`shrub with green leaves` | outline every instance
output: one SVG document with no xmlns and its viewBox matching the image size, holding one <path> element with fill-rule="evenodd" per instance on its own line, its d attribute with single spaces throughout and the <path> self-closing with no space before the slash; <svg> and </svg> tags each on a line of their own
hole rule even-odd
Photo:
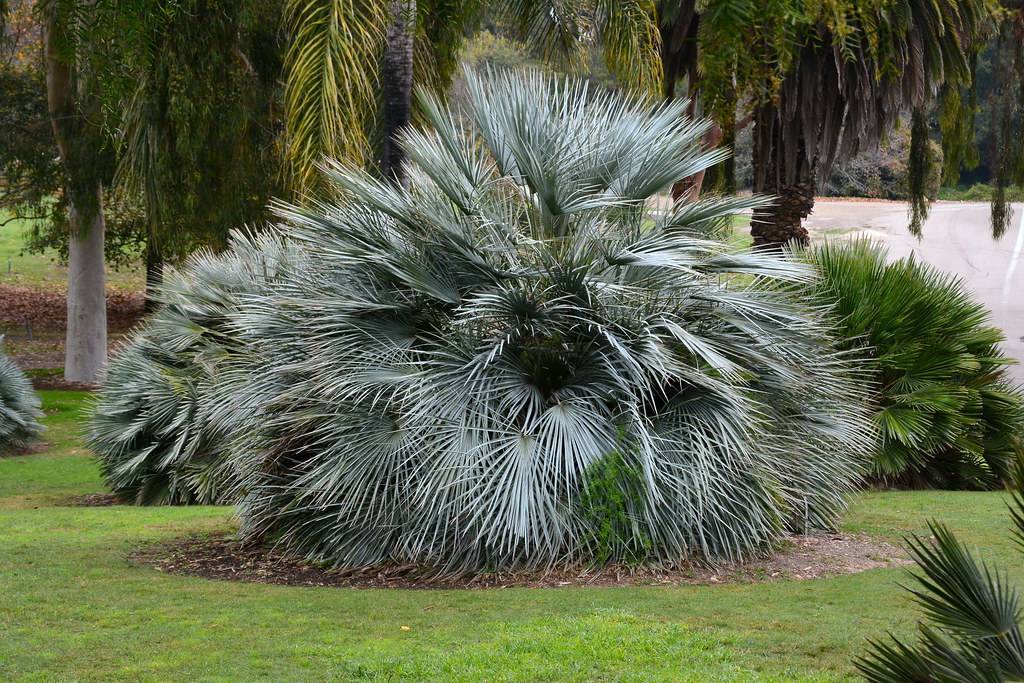
<svg viewBox="0 0 1024 683">
<path fill-rule="evenodd" d="M 849 243 L 829 243 L 813 248 L 805 255 L 822 273 L 815 290 L 824 304 L 833 307 L 851 347 L 858 349 L 873 372 L 872 395 L 881 442 L 875 454 L 873 476 L 885 482 L 907 485 L 989 488 L 1002 483 L 1019 447 L 1024 415 L 1021 393 L 1006 377 L 1006 366 L 1012 362 L 998 347 L 1004 335 L 989 323 L 987 308 L 975 301 L 959 281 L 909 257 L 887 264 L 885 249 L 862 239 Z"/>
<path fill-rule="evenodd" d="M 993 683 L 1024 680 L 1024 636 L 1021 632 L 1019 594 L 1004 572 L 976 560 L 965 546 L 944 524 L 930 522 L 930 538 L 912 537 L 908 542 L 910 553 L 921 571 L 913 576 L 917 587 L 909 589 L 927 619 L 919 624 L 920 639 L 915 643 L 907 643 L 894 636 L 887 640 L 871 640 L 869 653 L 855 663 L 866 680 L 876 683 L 965 682 Z M 1018 460 L 1011 510 L 1014 537 L 1020 550 L 1024 550 L 1024 473 Z"/>
<path fill-rule="evenodd" d="M 20 368 L 2 351 L 3 337 L 0 335 L 0 454 L 20 449 L 26 446 L 38 435 L 42 428 L 38 421 L 41 416 L 40 403 L 31 382 Z"/>
<path fill-rule="evenodd" d="M 258 237 L 237 233 L 232 236 L 230 250 L 218 255 L 205 250 L 194 253 L 179 271 L 169 271 L 159 294 L 161 306 L 111 361 L 103 387 L 96 398 L 87 443 L 97 456 L 106 484 L 117 496 L 142 504 L 233 503 L 230 472 L 223 461 L 225 447 L 235 426 L 231 416 L 246 408 L 246 399 L 252 399 L 249 374 L 232 374 L 223 360 L 244 350 L 239 331 L 232 328 L 230 317 L 244 293 L 268 290 L 300 255 L 297 246 L 269 233 Z"/>
</svg>

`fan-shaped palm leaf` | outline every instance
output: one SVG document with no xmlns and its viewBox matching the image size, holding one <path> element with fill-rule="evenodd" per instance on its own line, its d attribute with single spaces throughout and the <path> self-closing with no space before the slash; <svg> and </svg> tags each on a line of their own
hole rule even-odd
<svg viewBox="0 0 1024 683">
<path fill-rule="evenodd" d="M 833 306 L 852 347 L 861 349 L 874 373 L 875 419 L 883 437 L 875 458 L 874 476 L 895 480 L 956 487 L 996 487 L 1003 481 L 1019 447 L 1019 436 L 1024 425 L 1024 402 L 1018 388 L 1009 383 L 1004 370 L 1012 361 L 998 349 L 1003 334 L 989 324 L 987 310 L 972 298 L 959 281 L 910 258 L 887 264 L 885 250 L 862 239 L 851 244 L 826 244 L 810 250 L 807 255 L 823 274 L 815 289 L 823 304 Z"/>
<path fill-rule="evenodd" d="M 21 370 L 2 350 L 3 337 L 0 335 L 0 453 L 24 447 L 36 437 L 43 427 L 37 421 L 41 416 L 40 403 L 30 381 Z"/>
</svg>

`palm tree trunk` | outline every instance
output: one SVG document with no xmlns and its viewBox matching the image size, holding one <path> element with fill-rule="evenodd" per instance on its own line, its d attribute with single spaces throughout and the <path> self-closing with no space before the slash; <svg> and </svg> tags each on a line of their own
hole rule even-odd
<svg viewBox="0 0 1024 683">
<path fill-rule="evenodd" d="M 760 109 L 755 119 L 753 154 L 755 192 L 773 195 L 776 201 L 770 206 L 754 210 L 751 225 L 751 232 L 756 248 L 779 249 L 791 241 L 805 247 L 809 242 L 808 232 L 801 223 L 811 212 L 814 204 L 815 172 L 813 161 L 808 160 L 804 144 L 797 131 L 779 125 L 776 110 L 771 104 Z"/>
<path fill-rule="evenodd" d="M 69 208 L 69 255 L 65 352 L 65 379 L 75 382 L 94 383 L 100 380 L 105 366 L 107 346 L 104 257 L 104 219 L 102 201 L 102 186 L 96 167 L 98 132 L 95 121 L 83 113 L 77 74 L 71 58 L 60 52 L 60 46 L 71 44 L 63 21 L 67 20 L 58 6 L 46 8 L 44 27 L 44 42 L 48 106 L 59 155 L 66 173 L 65 195 Z"/>
<path fill-rule="evenodd" d="M 151 312 L 157 308 L 156 291 L 162 284 L 164 260 L 158 248 L 154 243 L 152 232 L 147 240 L 146 253 L 146 274 L 145 293 L 144 312 Z"/>
<path fill-rule="evenodd" d="M 404 152 L 397 142 L 398 134 L 411 122 L 413 71 L 413 49 L 416 26 L 416 0 L 391 0 L 390 5 L 391 20 L 387 30 L 381 77 L 383 96 L 383 134 L 381 168 L 383 176 L 399 182 L 403 180 Z"/>
</svg>

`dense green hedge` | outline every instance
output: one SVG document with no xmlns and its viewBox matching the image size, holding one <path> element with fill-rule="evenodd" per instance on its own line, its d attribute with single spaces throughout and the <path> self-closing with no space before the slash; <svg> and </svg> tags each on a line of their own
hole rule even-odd
<svg viewBox="0 0 1024 683">
<path fill-rule="evenodd" d="M 816 289 L 819 297 L 836 312 L 849 346 L 864 355 L 871 370 L 875 421 L 883 437 L 874 459 L 874 475 L 879 481 L 904 485 L 985 488 L 1000 486 L 1019 447 L 1024 415 L 1021 392 L 1007 378 L 1006 367 L 1013 362 L 999 348 L 1003 333 L 989 324 L 988 311 L 967 292 L 961 282 L 911 258 L 886 263 L 886 250 L 863 239 L 850 243 L 830 243 L 813 248 L 806 254 L 823 275 Z"/>
</svg>

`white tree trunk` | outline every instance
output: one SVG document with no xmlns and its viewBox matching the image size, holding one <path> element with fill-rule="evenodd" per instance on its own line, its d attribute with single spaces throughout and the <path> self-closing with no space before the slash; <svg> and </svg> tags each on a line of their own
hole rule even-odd
<svg viewBox="0 0 1024 683">
<path fill-rule="evenodd" d="M 67 324 L 65 348 L 65 380 L 74 382 L 96 383 L 102 380 L 106 362 L 107 344 L 107 325 L 105 291 L 104 248 L 105 224 L 100 197 L 97 210 L 82 213 L 71 205 L 70 219 L 67 306 Z M 97 188 L 97 194 L 101 194 L 101 188 Z"/>
</svg>

